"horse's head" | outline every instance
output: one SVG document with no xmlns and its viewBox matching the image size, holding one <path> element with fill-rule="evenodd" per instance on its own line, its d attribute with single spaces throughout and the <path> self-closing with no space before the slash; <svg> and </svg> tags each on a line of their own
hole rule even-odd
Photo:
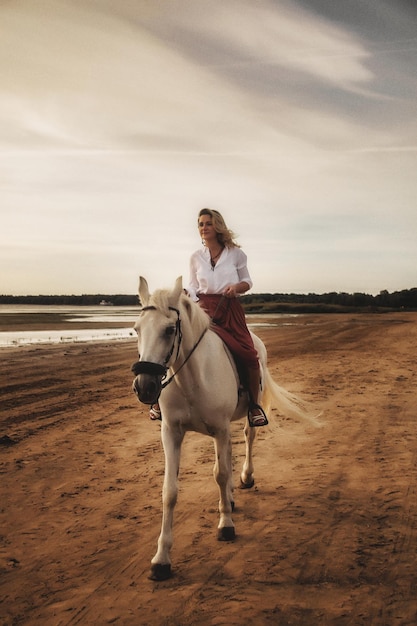
<svg viewBox="0 0 417 626">
<path fill-rule="evenodd" d="M 169 367 L 178 356 L 182 338 L 179 304 L 180 298 L 183 291 L 182 284 L 182 277 L 177 278 L 173 290 L 158 290 L 152 296 L 149 292 L 148 284 L 145 278 L 140 277 L 139 286 L 139 296 L 142 306 L 142 310 L 139 318 L 134 327 L 138 337 L 138 343 L 139 361 L 132 366 L 135 377 L 133 384 L 133 389 L 142 403 L 149 404 L 156 403 L 161 392 L 162 382 Z"/>
</svg>

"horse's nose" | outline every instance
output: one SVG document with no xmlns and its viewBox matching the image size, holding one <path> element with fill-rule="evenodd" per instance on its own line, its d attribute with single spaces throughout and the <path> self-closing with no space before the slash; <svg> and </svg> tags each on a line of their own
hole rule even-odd
<svg viewBox="0 0 417 626">
<path fill-rule="evenodd" d="M 161 388 L 160 378 L 143 374 L 137 376 L 134 381 L 133 386 L 133 390 L 138 397 L 139 401 L 145 404 L 154 404 L 158 399 L 160 394 Z"/>
<path fill-rule="evenodd" d="M 138 397 L 139 399 L 139 387 L 138 378 L 136 377 L 133 383 L 132 388 L 134 392 Z"/>
</svg>

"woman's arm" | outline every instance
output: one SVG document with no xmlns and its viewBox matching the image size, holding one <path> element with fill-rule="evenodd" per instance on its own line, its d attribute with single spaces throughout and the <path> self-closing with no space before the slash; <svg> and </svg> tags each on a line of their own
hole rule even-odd
<svg viewBox="0 0 417 626">
<path fill-rule="evenodd" d="M 237 297 L 237 295 L 242 294 L 249 290 L 250 289 L 250 285 L 245 281 L 241 281 L 241 282 L 231 285 L 229 285 L 223 293 L 224 296 L 231 298 Z"/>
</svg>

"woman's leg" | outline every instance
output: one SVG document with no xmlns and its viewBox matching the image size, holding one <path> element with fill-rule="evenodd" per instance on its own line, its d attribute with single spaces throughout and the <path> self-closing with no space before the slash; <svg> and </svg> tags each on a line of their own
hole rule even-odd
<svg viewBox="0 0 417 626">
<path fill-rule="evenodd" d="M 268 422 L 265 412 L 258 403 L 260 391 L 260 371 L 259 366 L 256 368 L 247 368 L 249 400 L 249 410 L 248 415 L 249 425 L 253 427 L 258 426 L 266 426 Z"/>
</svg>

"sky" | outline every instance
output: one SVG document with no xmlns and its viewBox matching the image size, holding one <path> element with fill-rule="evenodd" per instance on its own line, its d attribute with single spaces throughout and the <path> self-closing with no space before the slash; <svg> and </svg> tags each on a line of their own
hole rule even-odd
<svg viewBox="0 0 417 626">
<path fill-rule="evenodd" d="M 255 293 L 389 292 L 417 287 L 417 4 L 412 0 L 125 0 L 1 0 L 0 15 L 0 294 L 136 294 L 139 274 L 146 277 L 151 289 L 170 287 L 180 274 L 187 285 L 190 254 L 201 246 L 197 228 L 197 211 L 206 206 L 220 210 L 247 256 Z"/>
</svg>

